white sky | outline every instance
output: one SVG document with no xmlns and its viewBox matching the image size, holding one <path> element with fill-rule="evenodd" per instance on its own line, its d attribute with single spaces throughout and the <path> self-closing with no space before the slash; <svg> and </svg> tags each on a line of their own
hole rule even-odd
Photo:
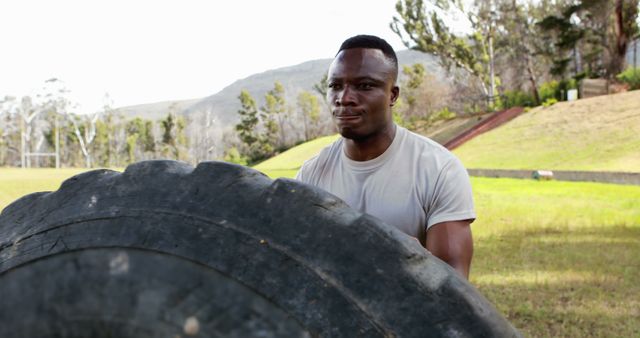
<svg viewBox="0 0 640 338">
<path fill-rule="evenodd" d="M 45 80 L 55 77 L 62 80 L 83 112 L 92 112 L 102 107 L 104 94 L 109 92 L 115 107 L 177 99 L 199 98 L 213 94 L 234 81 L 255 73 L 316 59 L 332 57 L 344 39 L 357 34 L 374 34 L 386 39 L 396 50 L 404 49 L 402 42 L 389 28 L 395 9 L 396 0 L 324 0 L 166 1 L 111 0 L 107 1 L 39 0 L 10 0 L 0 4 L 0 99 L 6 95 L 20 96 L 34 93 L 43 86 Z"/>
</svg>

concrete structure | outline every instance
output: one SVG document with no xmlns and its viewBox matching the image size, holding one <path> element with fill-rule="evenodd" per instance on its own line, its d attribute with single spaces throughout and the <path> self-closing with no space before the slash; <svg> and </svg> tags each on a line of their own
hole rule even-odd
<svg viewBox="0 0 640 338">
<path fill-rule="evenodd" d="M 563 171 L 553 170 L 553 179 L 561 181 L 576 181 L 591 182 L 608 183 L 628 185 L 640 185 L 640 173 L 622 172 L 605 172 L 583 171 Z M 535 170 L 519 170 L 497 169 L 467 169 L 470 176 L 505 178 L 534 178 Z"/>
</svg>

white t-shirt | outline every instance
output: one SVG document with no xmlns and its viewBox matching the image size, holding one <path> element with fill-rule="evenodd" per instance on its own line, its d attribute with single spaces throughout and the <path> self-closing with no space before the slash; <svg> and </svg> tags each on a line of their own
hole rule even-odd
<svg viewBox="0 0 640 338">
<path fill-rule="evenodd" d="M 426 230 L 435 224 L 447 221 L 474 220 L 476 216 L 474 210 L 472 193 L 468 173 L 459 160 L 445 148 L 432 140 L 397 126 L 395 137 L 387 150 L 377 158 L 367 161 L 355 161 L 348 158 L 343 150 L 344 138 L 339 139 L 325 148 L 316 156 L 305 162 L 297 174 L 296 179 L 321 188 L 344 200 L 351 207 L 377 217 L 424 242 Z"/>
</svg>

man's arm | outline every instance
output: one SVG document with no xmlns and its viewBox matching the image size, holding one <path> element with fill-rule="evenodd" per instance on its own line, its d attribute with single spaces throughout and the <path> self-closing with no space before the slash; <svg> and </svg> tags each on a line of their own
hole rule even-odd
<svg viewBox="0 0 640 338">
<path fill-rule="evenodd" d="M 426 241 L 426 247 L 431 253 L 451 266 L 463 276 L 468 279 L 471 260 L 473 253 L 473 244 L 470 226 L 471 221 L 451 221 L 439 223 L 432 226 L 427 230 Z"/>
</svg>

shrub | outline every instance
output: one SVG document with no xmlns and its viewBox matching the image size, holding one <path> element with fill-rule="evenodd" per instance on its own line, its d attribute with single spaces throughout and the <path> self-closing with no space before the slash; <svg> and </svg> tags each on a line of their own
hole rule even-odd
<svg viewBox="0 0 640 338">
<path fill-rule="evenodd" d="M 446 107 L 430 116 L 430 119 L 434 121 L 437 120 L 448 120 L 456 117 L 455 113 L 450 111 L 447 107 Z"/>
<path fill-rule="evenodd" d="M 543 107 L 547 107 L 551 106 L 559 101 L 555 98 L 549 98 L 543 102 L 542 105 Z"/>
<path fill-rule="evenodd" d="M 227 162 L 243 165 L 247 165 L 249 161 L 248 157 L 241 155 L 237 148 L 235 147 L 231 147 L 233 148 L 228 149 L 225 153 L 223 160 Z"/>
<path fill-rule="evenodd" d="M 392 117 L 394 122 L 398 125 L 399 125 L 403 127 L 407 127 L 407 121 L 403 113 L 405 104 L 404 100 L 400 97 L 392 108 Z"/>
<path fill-rule="evenodd" d="M 546 102 L 553 97 L 556 101 L 552 103 L 566 100 L 568 90 L 578 88 L 578 81 L 575 79 L 570 79 L 559 81 L 553 80 L 545 83 L 540 86 L 539 93 L 541 102 Z"/>
<path fill-rule="evenodd" d="M 556 95 L 558 91 L 559 84 L 558 81 L 552 80 L 553 81 L 546 82 L 541 85 L 539 91 L 540 98 L 541 102 L 545 102 L 549 99 L 553 98 L 557 100 Z"/>
<path fill-rule="evenodd" d="M 535 100 L 532 94 L 528 93 L 518 90 L 510 91 L 508 90 L 503 93 L 502 98 L 502 107 L 505 109 L 518 106 L 525 107 L 530 107 L 535 106 Z"/>
<path fill-rule="evenodd" d="M 629 85 L 629 90 L 635 90 L 640 89 L 640 67 L 635 68 L 633 67 L 628 67 L 626 70 L 616 76 L 617 79 Z"/>
</svg>

